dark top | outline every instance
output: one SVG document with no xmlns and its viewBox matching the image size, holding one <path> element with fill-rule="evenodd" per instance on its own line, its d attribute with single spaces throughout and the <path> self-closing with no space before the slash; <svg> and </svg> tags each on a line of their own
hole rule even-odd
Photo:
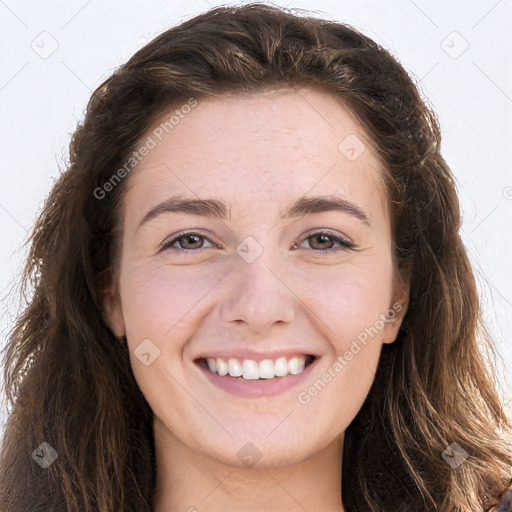
<svg viewBox="0 0 512 512">
<path fill-rule="evenodd" d="M 501 494 L 493 505 L 487 512 L 512 512 L 512 481 L 510 486 Z"/>
</svg>

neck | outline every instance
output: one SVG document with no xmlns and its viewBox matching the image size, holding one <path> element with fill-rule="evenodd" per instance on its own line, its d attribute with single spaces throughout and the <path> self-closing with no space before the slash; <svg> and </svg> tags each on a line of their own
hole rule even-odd
<svg viewBox="0 0 512 512">
<path fill-rule="evenodd" d="M 179 511 L 196 512 L 204 510 L 211 512 L 224 512 L 228 510 L 236 510 L 242 512 L 253 512 L 265 510 L 284 510 L 288 512 L 318 512 L 328 510 L 334 512 L 344 512 L 341 494 L 341 483 L 343 435 L 311 456 L 296 464 L 279 467 L 260 467 L 259 463 L 252 467 L 236 466 L 223 463 L 185 445 L 169 432 L 156 417 L 154 423 L 157 472 L 154 512 L 170 512 Z"/>
</svg>

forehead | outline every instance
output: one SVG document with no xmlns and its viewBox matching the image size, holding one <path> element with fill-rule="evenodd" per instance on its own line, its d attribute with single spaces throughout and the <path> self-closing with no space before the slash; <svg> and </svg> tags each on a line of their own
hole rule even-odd
<svg viewBox="0 0 512 512">
<path fill-rule="evenodd" d="M 168 122 L 179 106 L 165 113 L 141 139 L 141 143 L 147 143 L 151 138 L 151 148 L 132 172 L 126 199 L 139 214 L 171 195 L 179 194 L 193 198 L 217 197 L 255 211 L 263 205 L 267 208 L 302 196 L 338 194 L 362 203 L 376 204 L 386 211 L 381 167 L 363 131 L 352 114 L 338 99 L 323 91 L 303 89 L 274 89 L 262 93 L 230 94 L 200 102 L 179 117 L 175 116 L 173 125 Z"/>
</svg>

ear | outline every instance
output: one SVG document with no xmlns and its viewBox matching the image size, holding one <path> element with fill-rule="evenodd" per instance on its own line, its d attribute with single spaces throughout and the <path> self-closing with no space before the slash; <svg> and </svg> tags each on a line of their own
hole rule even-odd
<svg viewBox="0 0 512 512">
<path fill-rule="evenodd" d="M 383 343 L 390 344 L 396 340 L 399 330 L 408 308 L 410 291 L 410 272 L 400 271 L 396 271 L 395 274 L 393 290 L 393 298 L 386 315 L 389 319 L 386 323 L 384 330 Z"/>
<path fill-rule="evenodd" d="M 115 284 L 112 284 L 105 294 L 103 299 L 104 309 L 104 317 L 106 322 L 116 337 L 121 338 L 126 335 L 126 329 L 123 316 L 121 300 L 118 288 Z"/>
</svg>

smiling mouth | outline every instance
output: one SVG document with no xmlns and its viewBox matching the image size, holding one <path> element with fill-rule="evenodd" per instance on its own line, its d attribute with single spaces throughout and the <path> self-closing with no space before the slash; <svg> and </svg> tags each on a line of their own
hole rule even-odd
<svg viewBox="0 0 512 512">
<path fill-rule="evenodd" d="M 249 359 L 229 358 L 199 358 L 195 362 L 210 372 L 221 376 L 239 380 L 265 380 L 280 379 L 287 376 L 300 374 L 308 366 L 318 357 L 311 355 L 298 355 L 291 357 L 282 357 L 274 359 L 265 359 L 258 361 Z"/>
</svg>

